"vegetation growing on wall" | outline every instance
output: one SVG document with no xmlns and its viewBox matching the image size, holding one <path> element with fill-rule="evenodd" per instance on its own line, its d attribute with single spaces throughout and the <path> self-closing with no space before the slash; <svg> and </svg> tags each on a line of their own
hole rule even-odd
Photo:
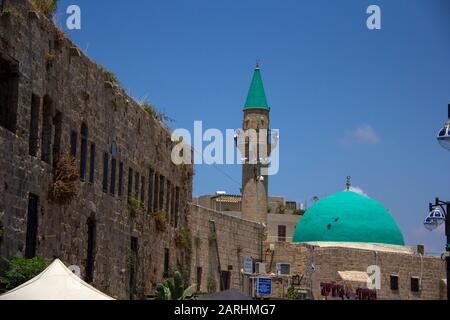
<svg viewBox="0 0 450 320">
<path fill-rule="evenodd" d="M 297 209 L 293 211 L 293 215 L 297 215 L 302 216 L 305 214 L 305 211 L 300 209 Z"/>
<path fill-rule="evenodd" d="M 8 7 L 10 8 L 4 8 L 0 13 L 1 16 L 4 17 L 15 17 L 20 18 L 22 17 L 20 13 L 14 8 Z"/>
<path fill-rule="evenodd" d="M 175 239 L 175 243 L 177 247 L 186 251 L 189 255 L 192 251 L 192 235 L 189 229 L 185 228 L 181 228 L 178 232 Z"/>
<path fill-rule="evenodd" d="M 107 82 L 109 82 L 115 84 L 119 84 L 119 82 L 115 74 L 112 72 L 108 70 L 101 66 L 99 66 Z"/>
<path fill-rule="evenodd" d="M 277 209 L 277 213 L 280 214 L 285 214 L 287 209 L 287 206 L 283 204 L 280 204 Z"/>
<path fill-rule="evenodd" d="M 199 235 L 198 233 L 194 238 L 194 244 L 196 249 L 200 249 L 202 245 L 202 240 Z"/>
<path fill-rule="evenodd" d="M 211 232 L 209 236 L 209 244 L 210 246 L 214 246 L 217 242 L 217 236 L 216 232 Z"/>
<path fill-rule="evenodd" d="M 132 209 L 136 211 L 140 211 L 144 206 L 142 202 L 139 200 L 135 194 L 130 194 L 128 198 L 128 203 Z"/>
<path fill-rule="evenodd" d="M 55 36 L 54 41 L 55 39 L 55 44 L 56 48 L 60 49 L 62 46 L 64 42 L 68 40 L 68 38 L 64 32 L 57 27 L 55 29 Z"/>
<path fill-rule="evenodd" d="M 57 58 L 55 54 L 52 54 L 48 53 L 45 58 L 45 63 L 47 71 L 48 70 L 53 66 Z"/>
<path fill-rule="evenodd" d="M 32 3 L 40 12 L 48 17 L 52 17 L 55 12 L 56 12 L 58 3 L 58 0 L 31 0 Z"/>
<path fill-rule="evenodd" d="M 217 283 L 215 279 L 211 277 L 208 277 L 207 282 L 207 289 L 208 293 L 215 293 L 217 290 Z"/>
<path fill-rule="evenodd" d="M 171 118 L 161 110 L 158 110 L 152 105 L 148 102 L 144 102 L 141 106 L 148 114 L 161 123 L 166 124 L 170 122 L 173 122 L 173 119 Z"/>
<path fill-rule="evenodd" d="M 164 211 L 160 210 L 158 210 L 154 215 L 156 230 L 159 232 L 163 232 L 167 231 L 168 226 L 167 215 Z"/>
<path fill-rule="evenodd" d="M 77 165 L 76 159 L 71 155 L 66 154 L 59 157 L 56 163 L 54 170 L 54 174 L 53 181 L 49 188 L 49 200 L 55 203 L 62 205 L 71 202 L 78 192 L 79 171 L 79 167 Z"/>
<path fill-rule="evenodd" d="M 46 259 L 42 257 L 36 257 L 32 259 L 27 259 L 20 257 L 16 257 L 8 262 L 9 266 L 5 273 L 1 275 L 0 280 L 0 292 L 5 292 L 13 289 L 32 279 L 46 269 L 50 265 L 50 260 Z"/>
</svg>

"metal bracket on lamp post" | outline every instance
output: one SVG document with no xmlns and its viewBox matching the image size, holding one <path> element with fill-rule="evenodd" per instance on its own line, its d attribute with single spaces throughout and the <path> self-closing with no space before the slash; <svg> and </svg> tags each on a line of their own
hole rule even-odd
<svg viewBox="0 0 450 320">
<path fill-rule="evenodd" d="M 435 199 L 435 204 L 430 203 L 429 206 L 430 213 L 425 222 L 425 226 L 430 223 L 431 227 L 430 230 L 437 228 L 440 220 L 442 225 L 442 219 L 445 224 L 446 244 L 445 248 L 446 252 L 450 252 L 450 219 L 448 218 L 448 214 L 450 211 L 450 202 L 446 202 L 442 201 L 438 198 Z M 447 299 L 450 299 L 450 256 L 447 254 L 445 259 L 446 263 L 447 281 Z M 437 213 L 439 215 L 439 211 L 443 212 L 443 217 L 439 216 L 439 218 L 435 218 Z"/>
</svg>

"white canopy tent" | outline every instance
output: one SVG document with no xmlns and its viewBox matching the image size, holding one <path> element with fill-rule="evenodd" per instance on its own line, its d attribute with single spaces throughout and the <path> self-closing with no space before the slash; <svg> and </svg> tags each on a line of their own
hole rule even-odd
<svg viewBox="0 0 450 320">
<path fill-rule="evenodd" d="M 7 293 L 0 296 L 0 300 L 115 300 L 101 292 L 80 279 L 59 260 L 55 260 L 52 264 L 39 275 L 29 281 Z"/>
</svg>

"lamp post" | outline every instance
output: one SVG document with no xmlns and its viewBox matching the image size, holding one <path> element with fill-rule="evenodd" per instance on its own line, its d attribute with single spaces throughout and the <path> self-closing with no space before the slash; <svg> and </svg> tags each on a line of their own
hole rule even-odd
<svg viewBox="0 0 450 320">
<path fill-rule="evenodd" d="M 429 206 L 429 214 L 424 222 L 424 227 L 431 231 L 435 229 L 439 226 L 445 223 L 445 233 L 447 238 L 446 245 L 446 252 L 445 256 L 447 277 L 447 299 L 450 299 L 450 288 L 449 286 L 450 278 L 450 219 L 448 218 L 448 214 L 450 211 L 450 202 L 446 202 L 442 201 L 437 197 L 434 204 L 430 203 Z"/>
<path fill-rule="evenodd" d="M 424 222 L 424 226 L 430 231 L 436 229 L 440 225 L 445 223 L 446 245 L 446 251 L 445 256 L 447 276 L 447 299 L 450 299 L 450 220 L 448 217 L 450 210 L 450 202 L 446 202 L 442 201 L 438 198 L 435 199 L 435 204 L 429 203 L 429 210 L 430 212 Z M 448 104 L 448 119 L 445 123 L 443 127 L 439 132 L 437 136 L 437 140 L 442 147 L 448 151 L 450 151 L 450 104 Z"/>
</svg>

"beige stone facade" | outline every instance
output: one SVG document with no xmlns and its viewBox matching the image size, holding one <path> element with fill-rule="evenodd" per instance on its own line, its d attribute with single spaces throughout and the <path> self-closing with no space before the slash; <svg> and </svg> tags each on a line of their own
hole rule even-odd
<svg viewBox="0 0 450 320">
<path fill-rule="evenodd" d="M 305 244 L 279 243 L 266 244 L 265 249 L 270 251 L 270 257 L 264 261 L 268 264 L 268 273 L 276 273 L 275 266 L 279 263 L 286 263 L 291 265 L 291 276 L 274 277 L 274 298 L 287 298 L 287 289 L 293 285 L 293 276 L 299 276 L 302 282 L 294 287 L 301 292 L 311 292 L 314 299 L 325 299 L 321 294 L 320 286 L 324 283 L 335 283 L 351 289 L 353 293 L 359 288 L 367 288 L 367 284 L 356 277 L 356 275 L 367 273 L 367 268 L 374 265 L 379 266 L 381 271 L 381 290 L 377 290 L 378 299 L 396 299 L 411 300 L 418 299 L 425 300 L 429 299 L 437 300 L 446 298 L 446 292 L 443 286 L 443 281 L 446 277 L 445 264 L 439 257 L 424 256 L 415 248 L 381 245 L 359 244 L 319 243 Z M 419 279 L 419 291 L 414 293 L 411 289 L 411 279 Z M 398 290 L 391 290 L 391 276 L 398 278 Z M 344 273 L 350 278 L 343 277 Z"/>
<path fill-rule="evenodd" d="M 217 291 L 232 288 L 238 289 L 247 294 L 251 295 L 251 288 L 248 279 L 240 272 L 243 268 L 243 257 L 249 257 L 255 260 L 260 260 L 262 251 L 263 239 L 264 235 L 258 223 L 247 221 L 197 205 L 192 205 L 189 220 L 189 226 L 194 239 L 194 246 L 192 254 L 191 271 L 191 282 L 198 284 L 200 292 L 208 292 L 208 283 L 214 282 Z"/>
</svg>

